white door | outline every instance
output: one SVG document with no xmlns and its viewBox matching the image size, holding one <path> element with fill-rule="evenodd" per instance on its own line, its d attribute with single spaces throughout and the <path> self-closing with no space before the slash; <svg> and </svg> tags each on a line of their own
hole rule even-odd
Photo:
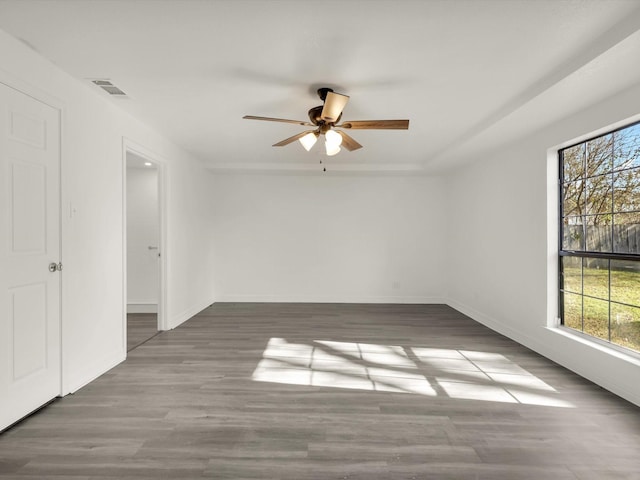
<svg viewBox="0 0 640 480">
<path fill-rule="evenodd" d="M 58 264 L 60 260 L 59 204 L 60 136 L 59 111 L 0 83 L 0 325 L 0 430 L 7 427 L 61 393 L 60 271 L 50 272 L 50 263 Z"/>
</svg>

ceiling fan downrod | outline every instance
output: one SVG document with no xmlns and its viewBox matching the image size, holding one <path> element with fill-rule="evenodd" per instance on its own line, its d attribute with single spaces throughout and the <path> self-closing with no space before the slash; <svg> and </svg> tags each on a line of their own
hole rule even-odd
<svg viewBox="0 0 640 480">
<path fill-rule="evenodd" d="M 330 92 L 334 92 L 334 90 L 330 88 L 326 87 L 322 87 L 317 90 L 317 93 L 320 98 L 323 102 L 325 102 L 327 94 Z"/>
</svg>

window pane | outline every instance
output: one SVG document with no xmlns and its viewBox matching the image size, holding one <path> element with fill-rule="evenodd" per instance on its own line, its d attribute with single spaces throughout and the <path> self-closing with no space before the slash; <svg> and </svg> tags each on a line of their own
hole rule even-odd
<svg viewBox="0 0 640 480">
<path fill-rule="evenodd" d="M 563 284 L 562 288 L 566 291 L 577 293 L 582 293 L 582 258 L 578 257 L 570 257 L 566 256 L 562 257 L 563 271 Z"/>
<path fill-rule="evenodd" d="M 595 214 L 612 213 L 612 186 L 613 182 L 611 173 L 606 175 L 601 175 L 587 179 L 586 192 L 586 206 L 587 214 Z"/>
<path fill-rule="evenodd" d="M 609 324 L 608 320 L 609 312 L 609 301 L 594 299 L 587 297 L 583 297 L 584 307 L 583 305 L 584 327 L 584 332 L 588 334 L 604 340 L 609 340 Z"/>
<path fill-rule="evenodd" d="M 586 219 L 587 224 L 586 231 L 586 251 L 607 252 L 612 252 L 612 229 L 611 227 L 612 215 L 608 214 L 609 215 L 601 215 L 587 216 Z"/>
<path fill-rule="evenodd" d="M 574 182 L 563 185 L 563 203 L 562 208 L 563 216 L 582 216 L 585 212 L 585 182 L 581 180 L 580 181 Z"/>
<path fill-rule="evenodd" d="M 583 142 L 582 144 L 563 150 L 563 176 L 565 182 L 571 182 L 585 177 L 584 163 L 585 159 L 585 145 Z"/>
<path fill-rule="evenodd" d="M 640 212 L 633 213 L 623 213 L 614 215 L 614 228 L 613 233 L 614 239 L 614 252 L 619 253 L 631 253 L 635 254 L 640 253 Z"/>
<path fill-rule="evenodd" d="M 640 308 L 630 307 L 611 303 L 611 341 L 619 345 L 636 350 L 640 350 Z"/>
<path fill-rule="evenodd" d="M 609 274 L 608 259 L 583 258 L 583 294 L 599 298 L 605 300 L 609 301 Z"/>
<path fill-rule="evenodd" d="M 640 306 L 640 262 L 617 260 L 611 260 L 611 300 L 631 305 Z"/>
<path fill-rule="evenodd" d="M 568 293 L 563 293 L 564 305 L 564 325 L 567 327 L 582 331 L 582 301 L 583 297 L 580 295 Z"/>
<path fill-rule="evenodd" d="M 588 177 L 605 174 L 611 172 L 613 163 L 612 164 L 613 154 L 612 148 L 613 146 L 613 135 L 609 134 L 594 139 L 586 143 L 586 154 L 587 172 L 586 174 Z"/>
<path fill-rule="evenodd" d="M 585 250 L 584 241 L 584 232 L 583 217 L 569 217 L 564 219 L 562 247 L 565 250 Z"/>
<path fill-rule="evenodd" d="M 640 166 L 640 123 L 614 133 L 614 169 L 635 167 Z"/>
<path fill-rule="evenodd" d="M 615 173 L 613 201 L 614 205 L 614 211 L 619 212 L 627 212 L 640 210 L 640 168 L 633 168 L 635 169 L 626 170 Z"/>
</svg>

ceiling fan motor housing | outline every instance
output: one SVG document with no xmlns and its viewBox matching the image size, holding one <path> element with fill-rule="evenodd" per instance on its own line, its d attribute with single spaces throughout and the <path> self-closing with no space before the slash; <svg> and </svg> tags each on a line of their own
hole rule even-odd
<svg viewBox="0 0 640 480">
<path fill-rule="evenodd" d="M 308 115 L 311 122 L 315 125 L 319 125 L 324 122 L 321 118 L 321 114 L 323 109 L 322 105 L 311 108 L 308 112 Z"/>
<path fill-rule="evenodd" d="M 315 125 L 319 126 L 326 125 L 326 123 L 321 117 L 324 106 L 320 105 L 312 108 L 308 111 L 309 118 L 311 122 Z M 339 117 L 331 124 L 337 123 L 341 120 L 342 112 Z"/>
<path fill-rule="evenodd" d="M 322 112 L 325 105 L 321 105 L 311 108 L 308 112 L 309 118 L 312 124 L 323 127 L 326 123 L 322 118 Z M 320 99 L 324 102 L 326 101 L 327 94 L 334 91 L 333 89 L 326 87 L 322 87 L 317 90 L 317 93 Z M 338 123 L 341 117 L 342 113 L 340 115 L 333 124 Z"/>
</svg>

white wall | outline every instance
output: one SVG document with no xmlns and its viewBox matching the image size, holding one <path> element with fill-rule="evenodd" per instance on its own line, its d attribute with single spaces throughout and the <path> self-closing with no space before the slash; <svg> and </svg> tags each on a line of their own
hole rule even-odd
<svg viewBox="0 0 640 480">
<path fill-rule="evenodd" d="M 127 301 L 129 313 L 148 313 L 157 312 L 158 300 L 158 294 L 160 286 L 159 269 L 159 249 L 152 249 L 148 247 L 159 247 L 160 242 L 159 233 L 158 174 L 157 168 L 145 167 L 133 167 L 127 166 L 126 172 L 127 274 Z"/>
<path fill-rule="evenodd" d="M 469 163 L 449 173 L 447 178 L 448 228 L 448 290 L 449 304 L 477 320 L 558 362 L 612 391 L 640 405 L 640 361 L 623 355 L 605 353 L 602 348 L 559 333 L 557 329 L 545 328 L 554 323 L 557 313 L 557 156 L 552 154 L 548 162 L 548 149 L 638 114 L 639 86 L 530 135 L 524 140 L 495 152 L 468 159 Z"/>
<path fill-rule="evenodd" d="M 388 302 L 440 302 L 444 291 L 442 280 L 445 218 L 443 210 L 443 182 L 440 178 L 359 176 L 324 174 L 310 175 L 218 174 L 213 183 L 216 256 L 214 261 L 217 271 L 215 287 L 218 300 L 233 301 Z"/>
<path fill-rule="evenodd" d="M 0 80 L 40 98 L 58 102 L 62 109 L 62 260 L 65 267 L 62 273 L 63 392 L 74 391 L 125 358 L 124 329 L 124 291 L 123 195 L 124 183 L 123 138 L 129 139 L 157 154 L 166 167 L 167 237 L 167 319 L 170 327 L 176 326 L 213 301 L 213 271 L 208 218 L 208 211 L 202 206 L 209 205 L 209 174 L 188 154 L 121 110 L 94 88 L 72 78 L 17 40 L 0 31 Z"/>
</svg>

